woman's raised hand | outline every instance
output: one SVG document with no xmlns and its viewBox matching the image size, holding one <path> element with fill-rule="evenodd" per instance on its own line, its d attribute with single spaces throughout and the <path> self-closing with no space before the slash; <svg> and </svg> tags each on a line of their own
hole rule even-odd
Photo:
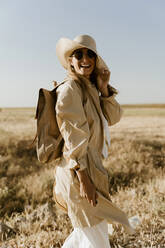
<svg viewBox="0 0 165 248">
<path fill-rule="evenodd" d="M 107 88 L 108 84 L 108 83 L 110 79 L 111 72 L 107 69 L 100 69 L 99 71 L 98 69 L 97 75 L 98 73 L 97 82 L 97 86 L 99 91 L 101 92 L 102 96 L 108 97 L 109 96 L 108 87 Z"/>
</svg>

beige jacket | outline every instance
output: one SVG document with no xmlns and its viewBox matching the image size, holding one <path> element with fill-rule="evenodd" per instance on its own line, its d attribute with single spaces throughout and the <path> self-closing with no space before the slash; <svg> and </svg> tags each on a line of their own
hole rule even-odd
<svg viewBox="0 0 165 248">
<path fill-rule="evenodd" d="M 125 214 L 112 203 L 109 196 L 109 188 L 108 175 L 102 164 L 102 154 L 104 139 L 103 114 L 110 125 L 113 125 L 120 120 L 122 111 L 120 106 L 115 99 L 115 95 L 108 97 L 103 97 L 99 96 L 98 91 L 89 81 L 81 82 L 84 83 L 83 88 L 74 80 L 71 79 L 58 87 L 57 92 L 57 103 L 56 105 L 57 119 L 60 130 L 65 142 L 64 146 L 63 157 L 60 163 L 57 167 L 55 177 L 56 181 L 55 192 L 57 200 L 67 209 L 69 216 L 74 227 L 83 227 L 96 225 L 104 219 L 107 219 L 110 223 L 114 221 L 123 224 L 127 231 L 132 232 L 132 229 Z M 96 187 L 99 196 L 97 207 L 92 207 L 85 198 L 80 197 L 79 181 L 74 170 L 76 168 L 80 168 L 80 170 L 87 168 L 90 177 Z"/>
</svg>

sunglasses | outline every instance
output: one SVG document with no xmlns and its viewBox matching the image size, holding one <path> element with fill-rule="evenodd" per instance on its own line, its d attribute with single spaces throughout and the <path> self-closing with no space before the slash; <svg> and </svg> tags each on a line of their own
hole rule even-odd
<svg viewBox="0 0 165 248">
<path fill-rule="evenodd" d="M 84 53 L 82 49 L 79 49 L 75 51 L 72 55 L 73 56 L 78 60 L 81 60 L 83 57 Z M 86 53 L 86 55 L 89 57 L 87 58 L 93 59 L 91 58 L 96 58 L 96 54 L 91 50 L 89 48 Z"/>
</svg>

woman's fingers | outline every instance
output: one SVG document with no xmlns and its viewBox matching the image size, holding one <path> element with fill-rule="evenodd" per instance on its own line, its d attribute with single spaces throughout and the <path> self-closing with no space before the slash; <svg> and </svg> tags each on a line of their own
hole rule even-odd
<svg viewBox="0 0 165 248">
<path fill-rule="evenodd" d="M 104 81 L 109 79 L 110 75 L 110 71 L 108 70 L 104 70 L 106 69 L 102 70 L 101 75 L 102 80 Z"/>
<path fill-rule="evenodd" d="M 80 196 L 85 198 L 86 197 L 86 193 L 85 192 L 82 184 L 80 184 Z"/>
<path fill-rule="evenodd" d="M 91 205 L 95 207 L 97 204 L 97 200 L 98 196 L 96 192 L 95 191 L 95 195 L 94 193 L 93 195 L 90 199 L 90 197 L 86 195 L 86 197 L 88 201 Z M 91 198 L 92 198 L 92 199 L 91 200 Z"/>
<path fill-rule="evenodd" d="M 100 75 L 106 76 L 110 75 L 110 71 L 107 69 L 103 69 L 101 70 L 100 71 Z"/>
<path fill-rule="evenodd" d="M 85 197 L 92 206 L 96 206 L 96 199 L 97 197 L 95 185 L 93 184 L 87 173 L 87 171 L 81 171 L 79 172 L 78 170 L 77 174 L 80 182 L 80 195 L 81 197 Z"/>
</svg>

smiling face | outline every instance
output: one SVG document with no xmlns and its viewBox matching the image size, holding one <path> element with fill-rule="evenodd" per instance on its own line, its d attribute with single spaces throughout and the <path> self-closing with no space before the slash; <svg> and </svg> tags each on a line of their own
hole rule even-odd
<svg viewBox="0 0 165 248">
<path fill-rule="evenodd" d="M 73 66 L 76 73 L 77 73 L 89 79 L 91 74 L 93 71 L 95 67 L 96 59 L 96 54 L 92 51 L 86 48 L 82 48 L 82 49 L 75 50 L 72 56 L 71 57 L 71 66 Z"/>
</svg>

